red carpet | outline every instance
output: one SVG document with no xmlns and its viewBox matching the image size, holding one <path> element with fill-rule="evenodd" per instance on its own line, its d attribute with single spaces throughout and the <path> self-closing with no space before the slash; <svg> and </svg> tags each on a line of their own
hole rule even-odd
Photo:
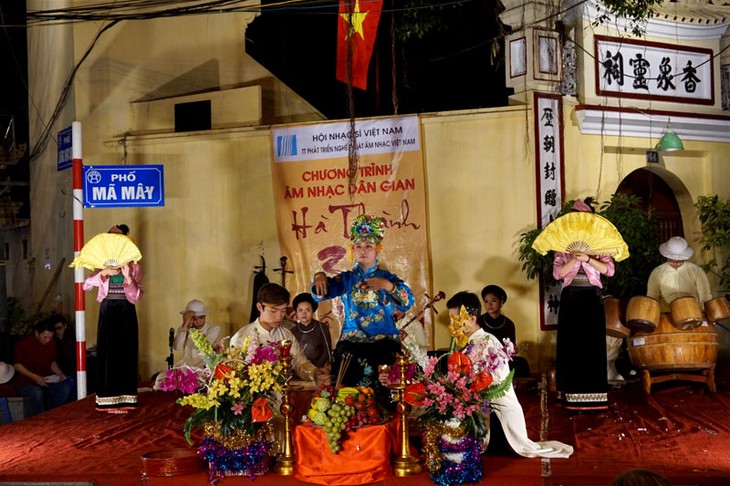
<svg viewBox="0 0 730 486">
<path fill-rule="evenodd" d="M 718 393 L 709 393 L 702 385 L 673 382 L 657 386 L 651 397 L 645 398 L 638 383 L 610 393 L 612 405 L 608 412 L 572 415 L 549 400 L 548 437 L 574 445 L 576 453 L 569 459 L 542 460 L 522 458 L 512 454 L 483 456 L 485 477 L 481 484 L 494 485 L 550 485 L 578 486 L 607 485 L 616 474 L 628 468 L 644 467 L 665 475 L 676 485 L 730 485 L 730 388 L 718 382 Z M 186 410 L 175 404 L 173 395 L 160 392 L 140 393 L 140 409 L 132 413 L 118 416 L 94 412 L 91 397 L 32 418 L 0 427 L 0 481 L 71 482 L 93 481 L 100 486 L 140 484 L 141 455 L 150 451 L 187 447 L 181 432 Z M 539 439 L 541 414 L 538 391 L 519 392 L 533 439 Z M 148 478 L 146 485 L 207 485 L 207 474 L 202 472 L 194 475 Z M 404 478 L 392 477 L 378 485 L 430 485 L 428 475 L 421 474 Z M 308 483 L 270 473 L 254 482 L 260 484 L 304 485 Z M 250 480 L 239 478 L 224 478 L 222 485 L 249 484 Z"/>
</svg>

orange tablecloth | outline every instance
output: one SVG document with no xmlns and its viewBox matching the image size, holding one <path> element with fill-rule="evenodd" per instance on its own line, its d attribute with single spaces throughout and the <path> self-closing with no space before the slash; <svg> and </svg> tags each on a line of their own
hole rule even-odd
<svg viewBox="0 0 730 486">
<path fill-rule="evenodd" d="M 294 432 L 295 462 L 296 460 L 295 477 L 302 481 L 328 485 L 359 485 L 381 481 L 393 475 L 391 463 L 392 451 L 397 450 L 398 432 L 398 421 L 395 419 L 383 425 L 368 426 L 348 432 L 348 438 L 342 442 L 342 448 L 336 456 L 330 450 L 323 430 L 308 423 L 296 426 Z"/>
</svg>

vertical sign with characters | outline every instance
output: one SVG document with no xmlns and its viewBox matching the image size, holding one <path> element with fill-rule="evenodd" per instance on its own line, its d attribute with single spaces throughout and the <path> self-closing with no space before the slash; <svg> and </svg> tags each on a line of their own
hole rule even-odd
<svg viewBox="0 0 730 486">
<path fill-rule="evenodd" d="M 71 167 L 73 158 L 72 155 L 72 127 L 68 127 L 58 132 L 57 141 L 57 170 L 60 171 Z"/>
<path fill-rule="evenodd" d="M 562 99 L 559 95 L 555 95 L 535 92 L 534 99 L 535 141 L 537 193 L 537 209 L 538 227 L 543 228 L 553 220 L 561 209 L 564 191 L 563 136 L 563 128 Z M 547 330 L 556 329 L 560 292 L 560 285 L 549 286 L 540 279 L 541 307 L 541 330 Z"/>
</svg>

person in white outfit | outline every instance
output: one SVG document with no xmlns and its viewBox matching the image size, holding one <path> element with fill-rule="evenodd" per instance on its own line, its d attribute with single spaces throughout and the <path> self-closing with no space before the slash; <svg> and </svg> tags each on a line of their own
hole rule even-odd
<svg viewBox="0 0 730 486">
<path fill-rule="evenodd" d="M 291 340 L 291 347 L 292 365 L 298 376 L 304 380 L 316 380 L 317 384 L 324 382 L 329 384 L 329 365 L 318 368 L 308 360 L 298 343 L 292 331 L 281 325 L 287 311 L 290 297 L 290 293 L 283 287 L 274 283 L 267 283 L 261 287 L 257 295 L 257 301 L 256 305 L 260 315 L 254 322 L 244 326 L 234 334 L 230 341 L 230 347 L 241 347 L 244 343 L 247 336 L 256 337 L 258 343 L 262 346 L 270 342 L 277 342 L 283 340 Z"/>
<path fill-rule="evenodd" d="M 666 258 L 666 262 L 655 268 L 650 274 L 647 286 L 647 296 L 659 300 L 663 312 L 668 312 L 672 301 L 679 298 L 689 296 L 694 297 L 698 302 L 700 306 L 712 299 L 708 277 L 701 267 L 689 261 L 693 254 L 693 250 L 684 238 L 676 236 L 659 246 L 659 253 Z"/>
<path fill-rule="evenodd" d="M 215 345 L 220 337 L 221 331 L 219 326 L 206 322 L 208 311 L 203 302 L 197 299 L 193 299 L 187 303 L 185 307 L 180 313 L 182 316 L 182 324 L 177 328 L 174 339 L 173 349 L 176 351 L 182 351 L 182 355 L 175 364 L 175 367 L 188 366 L 194 368 L 203 368 L 205 363 L 202 355 L 189 337 L 189 331 L 194 328 L 200 331 L 211 343 Z"/>
<path fill-rule="evenodd" d="M 516 395 L 514 387 L 510 386 L 503 398 L 492 400 L 493 409 L 502 426 L 507 441 L 512 449 L 521 456 L 525 457 L 568 458 L 573 452 L 572 446 L 556 441 L 534 442 L 528 437 L 524 413 Z M 473 293 L 463 291 L 456 294 L 447 301 L 447 308 L 450 315 L 458 315 L 462 306 L 466 309 L 470 317 L 467 323 L 469 341 L 474 343 L 484 339 L 489 341 L 488 347 L 499 349 L 505 346 L 491 334 L 483 330 L 478 323 L 478 318 L 481 313 L 481 303 L 479 297 Z M 498 383 L 506 379 L 510 372 L 508 363 L 504 362 L 493 375 L 494 383 Z M 489 442 L 489 432 L 485 441 Z M 479 346 L 472 349 L 484 349 Z"/>
<path fill-rule="evenodd" d="M 182 353 L 174 365 L 175 368 L 181 368 L 186 367 L 194 370 L 200 374 L 205 369 L 205 361 L 203 356 L 196 347 L 189 335 L 189 331 L 193 328 L 199 330 L 214 346 L 218 341 L 221 334 L 221 328 L 217 325 L 206 322 L 208 311 L 203 302 L 197 299 L 192 299 L 186 305 L 184 309 L 180 311 L 182 318 L 182 322 L 174 334 L 173 346 L 173 350 Z M 159 390 L 161 383 L 165 378 L 166 374 L 163 372 L 157 375 L 155 380 L 154 389 Z"/>
</svg>

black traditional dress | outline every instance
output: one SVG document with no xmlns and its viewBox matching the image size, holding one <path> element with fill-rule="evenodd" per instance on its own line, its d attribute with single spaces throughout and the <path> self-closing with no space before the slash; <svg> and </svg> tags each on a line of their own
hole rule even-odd
<svg viewBox="0 0 730 486">
<path fill-rule="evenodd" d="M 558 396 L 568 409 L 577 410 L 599 410 L 608 408 L 607 358 L 605 340 L 605 315 L 602 299 L 602 289 L 589 279 L 601 278 L 595 269 L 587 269 L 587 263 L 582 263 L 578 268 L 569 284 L 562 289 L 558 315 L 556 383 Z M 608 266 L 610 277 L 613 273 L 613 261 L 609 255 L 600 255 L 596 258 Z M 568 260 L 566 254 L 556 253 L 555 269 Z"/>
<path fill-rule="evenodd" d="M 130 263 L 130 275 L 133 283 L 125 285 L 123 275 L 117 275 L 104 279 L 98 273 L 88 278 L 84 284 L 84 290 L 99 286 L 99 297 L 101 301 L 98 324 L 97 347 L 97 381 L 96 410 L 114 413 L 121 413 L 137 407 L 138 361 L 138 323 L 135 305 L 130 299 L 136 302 L 142 293 L 141 284 L 141 272 L 138 265 Z"/>
<path fill-rule="evenodd" d="M 323 323 L 317 320 L 313 320 L 306 326 L 296 321 L 291 329 L 307 359 L 317 367 L 322 368 L 325 364 L 330 363 L 332 354 L 331 335 L 328 327 Z"/>
</svg>

